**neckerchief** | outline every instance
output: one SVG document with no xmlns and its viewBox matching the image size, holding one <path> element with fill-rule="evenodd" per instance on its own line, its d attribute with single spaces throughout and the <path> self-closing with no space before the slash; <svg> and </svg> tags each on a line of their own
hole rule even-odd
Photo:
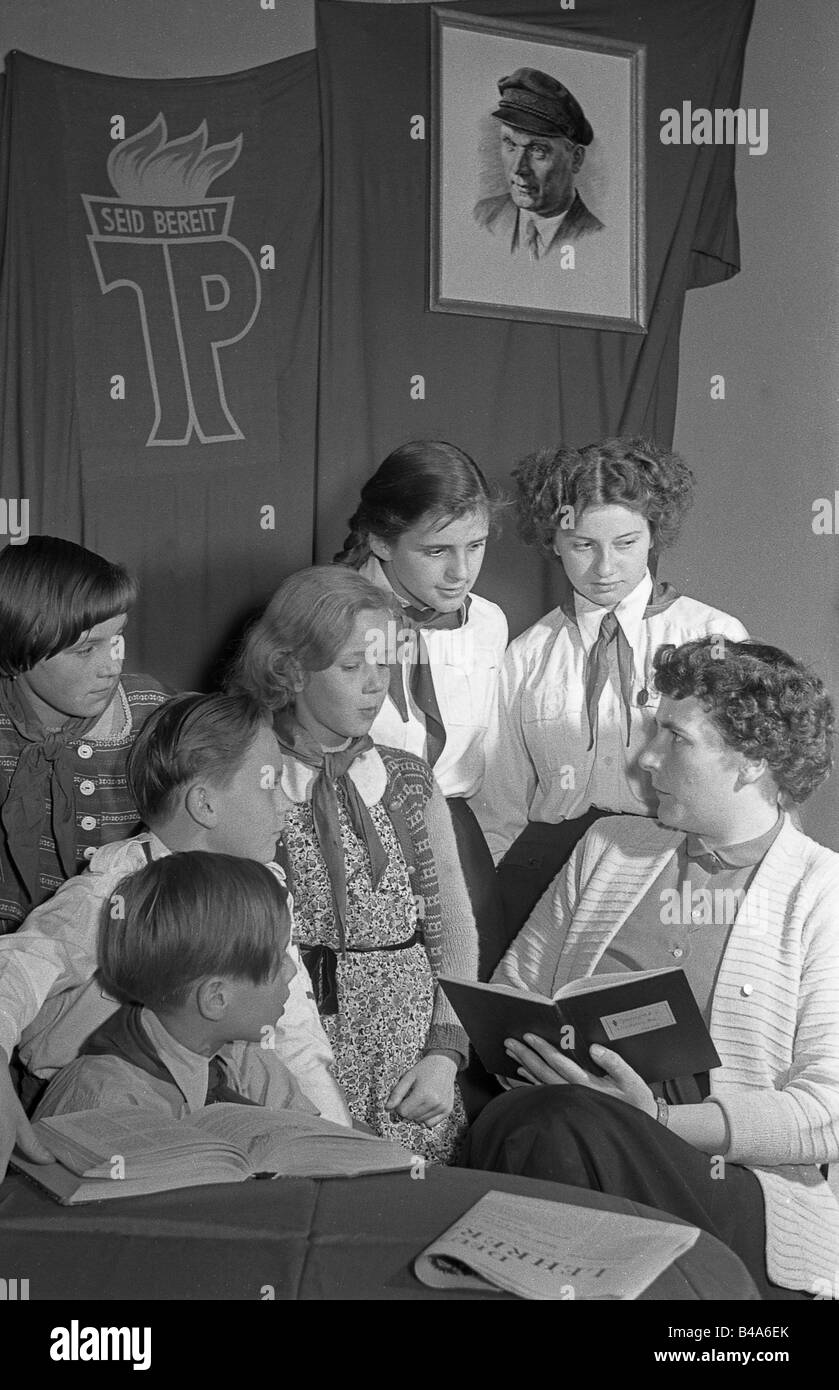
<svg viewBox="0 0 839 1390">
<path fill-rule="evenodd" d="M 626 713 L 627 731 L 627 747 L 630 743 L 632 692 L 635 675 L 634 656 L 632 648 L 621 626 L 619 616 L 615 613 L 617 625 L 615 636 L 621 699 Z M 680 595 L 670 583 L 653 581 L 653 590 L 643 616 L 644 620 L 668 610 Z M 592 692 L 597 688 L 598 672 L 592 669 L 592 665 L 596 666 L 603 660 L 603 648 L 608 644 L 608 636 L 600 647 L 598 638 L 591 650 L 587 661 L 586 690 Z M 573 588 L 568 582 L 559 604 L 566 618 L 578 627 Z M 589 716 L 590 734 L 589 750 L 593 747 L 596 731 L 596 715 L 593 725 Z M 605 680 L 600 686 L 601 694 Z"/>
<path fill-rule="evenodd" d="M 398 622 L 414 633 L 414 641 L 407 647 L 410 657 L 408 684 L 413 700 L 424 716 L 426 726 L 428 762 L 433 767 L 444 749 L 446 740 L 446 730 L 441 716 L 434 683 L 430 656 L 422 630 L 457 630 L 467 622 L 471 597 L 467 595 L 463 605 L 456 612 L 444 613 L 432 608 L 400 604 L 397 595 L 394 609 Z M 406 724 L 409 717 L 403 682 L 403 662 L 396 659 L 390 666 L 389 694 Z"/>
<path fill-rule="evenodd" d="M 142 1023 L 142 1007 L 138 1005 L 125 1005 L 112 1014 L 86 1041 L 80 1049 L 80 1055 L 103 1056 L 115 1056 L 155 1079 L 172 1085 L 180 1092 L 181 1088 L 158 1054 Z M 260 1104 L 243 1095 L 229 1085 L 224 1060 L 216 1056 L 208 1061 L 208 1089 L 205 1104 L 223 1102 L 256 1105 Z"/>
<path fill-rule="evenodd" d="M 388 864 L 388 857 L 363 798 L 348 773 L 352 764 L 359 755 L 374 747 L 372 739 L 367 735 L 352 740 L 347 748 L 332 752 L 324 750 L 283 711 L 275 719 L 275 730 L 280 748 L 295 759 L 316 770 L 311 792 L 313 823 L 319 846 L 330 879 L 333 902 L 342 950 L 346 949 L 347 903 L 346 866 L 339 822 L 337 789 L 341 788 L 352 828 L 366 846 L 370 861 L 373 890 L 378 888 Z"/>
<path fill-rule="evenodd" d="M 5 835 L 9 857 L 33 906 L 41 900 L 39 877 L 39 843 L 44 827 L 46 805 L 51 805 L 51 828 L 60 865 L 66 877 L 72 877 L 76 871 L 75 798 L 72 756 L 69 744 L 92 729 L 102 716 L 69 719 L 60 730 L 45 731 L 14 681 L 0 678 L 0 708 L 26 745 L 21 752 L 11 777 L 7 796 L 0 810 L 0 819 Z"/>
</svg>

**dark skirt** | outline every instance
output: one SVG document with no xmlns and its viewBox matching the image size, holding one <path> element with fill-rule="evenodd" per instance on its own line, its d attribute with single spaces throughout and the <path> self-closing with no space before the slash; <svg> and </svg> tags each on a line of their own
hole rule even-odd
<svg viewBox="0 0 839 1390">
<path fill-rule="evenodd" d="M 777 1286 L 768 1280 L 765 1255 L 765 1209 L 762 1191 L 754 1173 L 741 1165 L 725 1163 L 721 1172 L 706 1155 L 643 1112 L 619 1100 L 580 1085 L 521 1086 L 491 1101 L 471 1127 L 460 1160 L 460 1166 L 554 1181 L 636 1201 L 674 1215 L 710 1233 L 732 1249 L 744 1263 L 764 1300 L 807 1300 L 811 1295 Z"/>
<path fill-rule="evenodd" d="M 479 946 L 479 961 L 478 980 L 488 981 L 506 947 L 504 923 L 504 912 L 492 857 L 476 817 L 466 801 L 458 796 L 446 799 L 452 819 L 460 862 L 475 917 Z"/>
<path fill-rule="evenodd" d="M 516 937 L 540 898 L 569 858 L 576 844 L 596 820 L 613 812 L 593 807 L 582 816 L 554 824 L 530 821 L 499 863 L 497 873 L 504 914 L 504 943 L 501 955 Z"/>
<path fill-rule="evenodd" d="M 506 947 L 503 909 L 492 857 L 474 813 L 463 798 L 453 797 L 448 800 L 460 861 L 476 922 L 479 951 L 478 980 L 488 981 Z M 472 1120 L 490 1099 L 499 1093 L 501 1088 L 495 1077 L 488 1074 L 474 1053 L 470 1052 L 469 1065 L 459 1076 L 458 1081 L 468 1117 Z"/>
</svg>

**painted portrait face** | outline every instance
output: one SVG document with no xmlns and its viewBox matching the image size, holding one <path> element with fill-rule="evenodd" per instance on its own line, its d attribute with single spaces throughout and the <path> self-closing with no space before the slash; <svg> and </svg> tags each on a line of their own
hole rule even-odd
<svg viewBox="0 0 839 1390">
<path fill-rule="evenodd" d="M 295 696 L 295 716 L 304 729 L 324 747 L 336 746 L 347 738 L 363 736 L 368 732 L 383 704 L 389 688 L 389 667 L 384 661 L 386 636 L 392 616 L 387 610 L 366 610 L 356 617 L 351 633 L 328 668 L 306 673 L 304 686 Z M 379 633 L 381 640 L 377 642 L 370 635 Z"/>
<path fill-rule="evenodd" d="M 646 572 L 652 538 L 649 524 L 644 515 L 618 504 L 587 507 L 577 519 L 574 529 L 557 528 L 554 541 L 554 548 L 574 589 L 592 602 L 611 610 L 638 585 Z"/>
<path fill-rule="evenodd" d="M 403 532 L 395 542 L 388 543 L 371 536 L 371 548 L 379 560 L 387 577 L 397 593 L 422 607 L 430 606 L 441 612 L 456 612 L 476 582 L 483 562 L 489 528 L 487 512 L 481 509 L 452 521 L 423 521 Z"/>
<path fill-rule="evenodd" d="M 17 679 L 45 728 L 59 728 L 71 718 L 89 718 L 103 714 L 113 697 L 121 674 L 124 658 L 124 640 L 122 636 L 128 616 L 123 614 L 98 624 L 81 635 L 73 645 L 51 657 L 43 659 L 28 671 L 19 675 Z"/>
<path fill-rule="evenodd" d="M 574 197 L 574 178 L 583 163 L 585 149 L 565 138 L 538 135 L 501 124 L 501 157 L 512 200 L 519 208 L 545 216 L 559 215 L 567 209 Z"/>
</svg>

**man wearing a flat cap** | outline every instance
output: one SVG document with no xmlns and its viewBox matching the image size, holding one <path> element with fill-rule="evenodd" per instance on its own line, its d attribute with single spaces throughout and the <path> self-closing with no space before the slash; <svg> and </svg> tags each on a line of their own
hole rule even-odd
<svg viewBox="0 0 839 1390">
<path fill-rule="evenodd" d="M 575 188 L 575 176 L 582 165 L 586 148 L 593 139 L 593 130 L 573 94 L 558 80 L 534 68 L 521 68 L 499 81 L 500 102 L 491 115 L 500 122 L 501 157 L 510 192 L 478 201 L 473 211 L 477 224 L 508 244 L 511 252 L 538 261 L 563 244 L 603 229 L 603 223 L 586 207 Z"/>
</svg>

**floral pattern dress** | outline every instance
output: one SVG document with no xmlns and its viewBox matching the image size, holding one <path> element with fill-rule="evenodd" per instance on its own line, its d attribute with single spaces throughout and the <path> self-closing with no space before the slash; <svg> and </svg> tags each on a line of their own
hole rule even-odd
<svg viewBox="0 0 839 1390">
<path fill-rule="evenodd" d="M 314 833 L 311 803 L 299 803 L 287 814 L 286 843 L 293 871 L 296 938 L 299 945 L 327 944 L 337 952 L 338 1013 L 321 1017 L 336 1059 L 336 1078 L 344 1090 L 352 1117 L 366 1122 L 383 1138 L 394 1139 L 429 1161 L 452 1162 L 468 1125 L 459 1092 L 455 1087 L 455 1105 L 449 1116 L 433 1129 L 394 1117 L 384 1107 L 393 1086 L 421 1057 L 432 1015 L 435 987 L 427 953 L 421 942 L 400 950 L 380 950 L 409 940 L 419 926 L 419 914 L 403 852 L 387 814 L 379 803 L 368 809 L 388 857 L 388 865 L 377 890 L 373 890 L 368 852 L 353 830 L 339 790 L 339 821 L 346 865 L 347 891 L 347 951 L 343 955 L 332 903 L 331 885 Z"/>
</svg>

